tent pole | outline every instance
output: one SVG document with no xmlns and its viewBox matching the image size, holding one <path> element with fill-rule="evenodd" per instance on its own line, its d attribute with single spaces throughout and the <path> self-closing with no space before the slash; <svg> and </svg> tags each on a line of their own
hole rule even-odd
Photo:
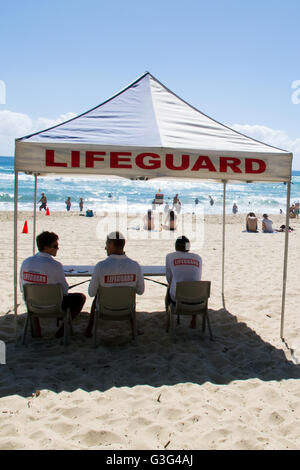
<svg viewBox="0 0 300 470">
<path fill-rule="evenodd" d="M 36 228 L 36 213 L 37 195 L 37 175 L 35 172 L 34 177 L 34 200 L 33 219 L 33 256 L 35 253 L 35 246 Z"/>
<path fill-rule="evenodd" d="M 289 229 L 288 231 L 289 225 L 289 214 L 290 200 L 290 196 L 291 182 L 287 182 L 287 190 L 286 213 L 286 222 L 285 239 L 284 258 L 283 277 L 282 298 L 281 317 L 280 336 L 283 341 L 284 339 L 283 335 L 284 323 L 285 305 L 286 289 L 287 271 L 288 251 Z"/>
<path fill-rule="evenodd" d="M 225 305 L 224 286 L 225 264 L 225 216 L 226 196 L 226 182 L 224 179 L 223 184 L 223 222 L 222 241 L 222 299 L 223 307 L 225 310 Z"/>
<path fill-rule="evenodd" d="M 18 171 L 15 171 L 15 175 L 14 196 L 14 279 L 14 318 L 15 338 L 15 342 L 17 342 L 17 310 L 18 306 L 17 302 L 18 288 L 18 275 L 17 271 L 18 267 L 17 259 L 18 253 L 18 232 L 17 234 L 18 228 Z"/>
</svg>

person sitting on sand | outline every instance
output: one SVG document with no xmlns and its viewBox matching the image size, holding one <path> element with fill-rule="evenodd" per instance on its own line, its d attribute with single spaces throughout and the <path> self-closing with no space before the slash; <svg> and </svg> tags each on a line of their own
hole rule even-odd
<svg viewBox="0 0 300 470">
<path fill-rule="evenodd" d="M 146 215 L 144 217 L 144 229 L 147 230 L 154 230 L 154 223 L 153 214 L 152 210 L 148 210 Z"/>
<path fill-rule="evenodd" d="M 144 291 L 144 277 L 140 265 L 135 261 L 126 256 L 124 250 L 125 242 L 125 238 L 120 232 L 116 231 L 107 235 L 106 245 L 105 248 L 108 256 L 105 260 L 98 262 L 95 267 L 89 286 L 88 291 L 90 297 L 95 297 L 92 304 L 88 326 L 85 333 L 86 337 L 91 337 L 93 328 L 96 305 L 96 297 L 99 286 L 110 287 L 127 286 L 134 287 L 138 295 L 142 295 Z M 141 333 L 138 329 L 138 334 L 142 334 Z"/>
<path fill-rule="evenodd" d="M 290 218 L 294 218 L 296 217 L 295 212 L 295 206 L 293 203 L 291 207 L 290 205 L 289 212 L 289 216 Z"/>
<path fill-rule="evenodd" d="M 184 281 L 201 281 L 202 265 L 202 259 L 198 254 L 190 252 L 190 242 L 188 238 L 184 236 L 180 236 L 175 243 L 175 252 L 169 253 L 166 257 L 166 276 L 169 286 L 166 296 L 165 303 L 166 301 L 166 309 L 170 302 L 175 303 L 175 299 L 176 283 Z M 196 328 L 197 315 L 193 314 L 190 326 L 192 328 Z"/>
<path fill-rule="evenodd" d="M 250 212 L 246 217 L 246 228 L 247 232 L 258 232 L 258 229 L 257 218 L 255 214 L 256 213 Z"/>
<path fill-rule="evenodd" d="M 23 261 L 20 272 L 20 288 L 22 292 L 24 284 L 30 283 L 42 284 L 60 284 L 62 288 L 63 294 L 62 309 L 70 308 L 73 320 L 81 311 L 86 299 L 85 295 L 81 293 L 68 293 L 69 286 L 66 281 L 62 263 L 53 259 L 57 254 L 59 248 L 58 243 L 59 236 L 53 232 L 44 231 L 37 236 L 36 240 L 39 252 Z M 41 330 L 38 318 L 33 318 L 32 331 L 34 337 L 41 337 Z M 63 337 L 64 327 L 63 323 L 56 333 L 56 338 Z"/>
<path fill-rule="evenodd" d="M 262 225 L 262 231 L 265 233 L 273 233 L 272 222 L 273 221 L 269 219 L 267 214 L 263 214 Z"/>
<path fill-rule="evenodd" d="M 299 218 L 300 206 L 299 202 L 297 203 L 295 203 L 294 213 L 296 218 L 298 219 Z"/>
<path fill-rule="evenodd" d="M 165 224 L 162 224 L 162 228 L 172 231 L 176 230 L 176 220 L 177 218 L 173 210 L 171 210 L 167 215 L 166 219 L 165 220 Z"/>
</svg>

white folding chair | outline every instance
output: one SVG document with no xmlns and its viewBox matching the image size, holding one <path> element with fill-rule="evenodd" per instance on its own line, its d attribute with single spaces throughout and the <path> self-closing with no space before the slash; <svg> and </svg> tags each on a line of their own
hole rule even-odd
<svg viewBox="0 0 300 470">
<path fill-rule="evenodd" d="M 29 322 L 32 318 L 36 317 L 41 319 L 44 318 L 62 318 L 64 322 L 64 337 L 63 342 L 65 346 L 68 342 L 68 326 L 70 330 L 72 334 L 72 321 L 70 309 L 62 309 L 63 294 L 61 284 L 49 284 L 45 285 L 39 284 L 25 284 L 23 287 L 24 293 L 24 297 L 27 308 L 27 315 L 23 332 L 22 344 L 25 344 L 26 335 Z"/>
<path fill-rule="evenodd" d="M 98 320 L 113 321 L 130 320 L 132 328 L 132 336 L 135 341 L 137 334 L 135 300 L 136 292 L 134 287 L 123 286 L 119 287 L 104 287 L 100 286 L 97 293 L 96 308 L 93 335 L 93 346 L 96 347 L 97 339 L 97 328 Z"/>
<path fill-rule="evenodd" d="M 176 283 L 175 303 L 169 303 L 167 311 L 168 317 L 167 331 L 170 331 L 173 338 L 175 327 L 174 316 L 177 315 L 178 323 L 179 323 L 179 315 L 202 315 L 202 330 L 204 333 L 207 322 L 210 337 L 211 341 L 213 338 L 208 313 L 208 299 L 210 296 L 211 281 L 192 281 L 190 282 L 180 282 Z"/>
</svg>

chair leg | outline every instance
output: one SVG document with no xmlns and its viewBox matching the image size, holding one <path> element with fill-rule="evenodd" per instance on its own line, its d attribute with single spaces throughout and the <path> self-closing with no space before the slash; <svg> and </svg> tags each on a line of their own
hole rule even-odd
<svg viewBox="0 0 300 470">
<path fill-rule="evenodd" d="M 98 316 L 98 312 L 96 309 L 95 314 L 94 320 L 93 335 L 93 347 L 96 348 L 97 344 L 97 330 Z"/>
<path fill-rule="evenodd" d="M 207 312 L 206 316 L 207 318 L 207 320 L 208 328 L 210 336 L 210 338 L 213 342 L 213 337 L 211 328 L 210 323 L 209 317 Z"/>
<path fill-rule="evenodd" d="M 25 345 L 26 335 L 28 327 L 29 319 L 29 314 L 27 314 L 24 327 L 22 339 L 22 344 Z"/>
<path fill-rule="evenodd" d="M 169 306 L 168 309 L 166 311 L 166 332 L 168 333 L 170 329 L 170 317 Z"/>
<path fill-rule="evenodd" d="M 131 321 L 132 329 L 132 338 L 134 342 L 136 342 L 137 334 L 137 325 L 135 313 L 133 311 L 132 316 L 132 323 Z"/>
<path fill-rule="evenodd" d="M 172 313 L 172 312 L 170 308 L 170 334 L 172 341 L 174 341 L 175 333 L 175 319 L 173 314 Z"/>
<path fill-rule="evenodd" d="M 63 322 L 64 326 L 64 332 L 63 343 L 65 347 L 67 344 L 67 339 L 69 323 L 68 318 L 68 310 L 64 316 Z"/>
<path fill-rule="evenodd" d="M 206 314 L 204 314 L 206 313 L 202 314 L 202 331 L 204 334 L 206 327 Z"/>
</svg>

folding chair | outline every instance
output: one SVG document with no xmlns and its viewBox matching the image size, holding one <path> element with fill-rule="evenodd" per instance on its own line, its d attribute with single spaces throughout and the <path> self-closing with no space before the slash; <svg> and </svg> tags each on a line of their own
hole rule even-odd
<svg viewBox="0 0 300 470">
<path fill-rule="evenodd" d="M 49 284 L 45 285 L 37 284 L 25 284 L 23 287 L 24 293 L 24 297 L 27 308 L 27 315 L 23 332 L 22 344 L 25 344 L 26 334 L 29 322 L 33 317 L 44 318 L 62 318 L 64 322 L 64 336 L 63 343 L 65 346 L 68 342 L 68 325 L 71 333 L 73 332 L 72 327 L 72 321 L 70 309 L 62 309 L 63 294 L 61 284 Z"/>
<path fill-rule="evenodd" d="M 178 324 L 180 315 L 202 315 L 202 331 L 205 332 L 206 322 L 207 322 L 210 337 L 211 341 L 213 338 L 208 313 L 208 299 L 210 296 L 211 281 L 192 281 L 190 282 L 180 282 L 176 283 L 175 303 L 169 303 L 167 312 L 168 316 L 167 333 L 169 329 L 173 338 L 175 327 L 173 317 L 177 314 Z"/>
<path fill-rule="evenodd" d="M 136 291 L 134 287 L 123 286 L 119 287 L 104 287 L 100 286 L 97 293 L 96 310 L 95 315 L 93 335 L 93 346 L 96 347 L 97 339 L 97 325 L 99 319 L 107 321 L 111 321 L 130 320 L 132 328 L 132 337 L 135 342 L 137 332 L 135 302 Z"/>
</svg>

